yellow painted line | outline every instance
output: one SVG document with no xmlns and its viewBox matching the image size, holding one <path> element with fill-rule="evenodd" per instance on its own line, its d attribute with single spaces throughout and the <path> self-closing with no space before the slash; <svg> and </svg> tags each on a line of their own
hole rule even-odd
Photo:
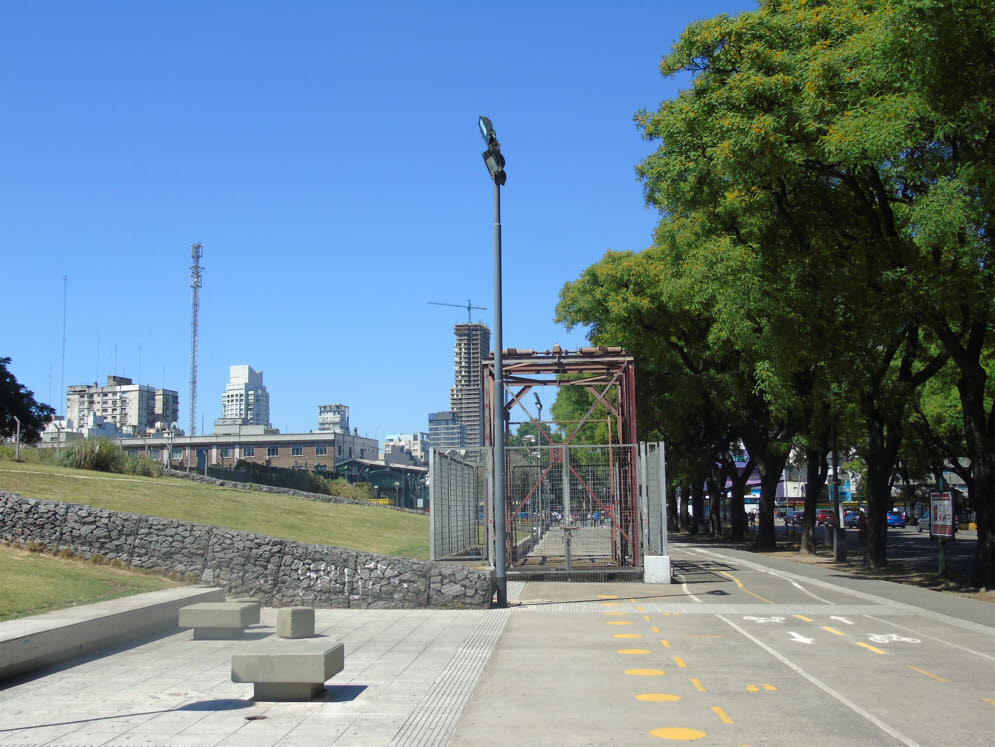
<svg viewBox="0 0 995 747">
<path fill-rule="evenodd" d="M 615 602 L 601 602 L 600 604 L 603 606 L 609 606 L 614 607 L 621 606 L 621 603 Z"/>
<path fill-rule="evenodd" d="M 692 683 L 699 692 L 707 692 L 707 691 L 698 679 L 694 678 L 690 678 L 690 682 Z"/>
<path fill-rule="evenodd" d="M 687 668 L 687 665 L 681 657 L 673 657 L 675 662 L 679 668 Z"/>
<path fill-rule="evenodd" d="M 644 611 L 642 607 L 641 606 L 637 606 L 636 609 L 637 612 L 642 612 Z M 644 618 L 648 621 L 649 619 L 648 615 Z"/>
<path fill-rule="evenodd" d="M 604 599 L 618 599 L 617 595 L 597 595 L 597 598 Z"/>
<path fill-rule="evenodd" d="M 693 741 L 706 736 L 706 732 L 695 729 L 684 727 L 664 727 L 651 730 L 649 735 L 659 738 L 674 741 Z"/>
<path fill-rule="evenodd" d="M 623 649 L 618 651 L 618 653 L 626 655 L 637 655 L 648 654 L 652 652 L 647 649 Z"/>
<path fill-rule="evenodd" d="M 764 683 L 763 688 L 768 691 L 775 691 L 778 689 L 774 686 L 769 684 L 765 684 Z"/>
<path fill-rule="evenodd" d="M 925 670 L 912 665 L 906 665 L 912 670 L 922 674 L 940 682 L 946 683 L 950 681 L 949 680 L 940 676 L 936 675 Z"/>
<path fill-rule="evenodd" d="M 745 588 L 741 581 L 730 573 L 723 571 L 719 571 L 719 573 L 733 580 L 739 588 L 757 598 L 770 604 L 774 604 L 771 601 Z"/>
<path fill-rule="evenodd" d="M 839 636 L 844 636 L 845 634 L 833 628 L 827 626 L 823 626 L 823 629 L 829 632 Z"/>
<path fill-rule="evenodd" d="M 661 644 L 666 648 L 671 648 L 671 645 L 669 641 L 665 640 L 660 640 Z"/>
<path fill-rule="evenodd" d="M 724 724 L 734 724 L 735 722 L 726 714 L 722 708 L 717 706 L 713 706 L 712 709 Z"/>
<path fill-rule="evenodd" d="M 857 642 L 857 645 L 861 646 L 878 654 L 886 655 L 886 652 L 882 650 L 872 646 L 869 644 L 862 642 Z"/>
<path fill-rule="evenodd" d="M 795 615 L 795 617 L 802 620 L 808 622 L 812 622 L 813 620 L 812 619 L 802 615 Z"/>
<path fill-rule="evenodd" d="M 746 691 L 752 693 L 759 692 L 760 688 L 752 684 L 747 686 Z"/>
<path fill-rule="evenodd" d="M 658 702 L 674 702 L 682 699 L 680 695 L 661 693 L 645 693 L 634 696 L 636 699 L 641 701 Z"/>
<path fill-rule="evenodd" d="M 995 699 L 991 698 L 981 698 L 982 701 L 990 704 L 994 706 L 995 706 Z"/>
<path fill-rule="evenodd" d="M 617 621 L 611 620 L 613 621 L 607 621 L 608 626 L 609 625 L 615 625 L 619 626 L 624 625 L 630 625 L 634 624 L 630 621 Z"/>
<path fill-rule="evenodd" d="M 637 602 L 638 601 L 634 598 L 630 599 L 630 601 L 631 603 L 636 604 Z"/>
<path fill-rule="evenodd" d="M 651 620 L 650 616 L 648 615 L 644 615 L 643 617 L 646 622 L 650 622 Z M 641 612 L 642 610 L 641 608 L 637 608 L 637 610 Z"/>
<path fill-rule="evenodd" d="M 657 626 L 652 626 L 652 630 L 654 633 L 658 633 L 660 632 Z"/>
<path fill-rule="evenodd" d="M 663 612 L 662 615 L 665 616 L 669 616 L 672 614 L 669 612 Z"/>
<path fill-rule="evenodd" d="M 666 674 L 665 670 L 653 669 L 632 669 L 628 670 L 625 670 L 625 674 L 637 676 L 658 676 Z"/>
<path fill-rule="evenodd" d="M 604 614 L 607 616 L 612 616 L 625 615 L 629 614 L 629 613 L 622 611 L 606 611 Z"/>
<path fill-rule="evenodd" d="M 643 638 L 642 634 L 626 633 L 622 633 L 618 634 L 613 634 L 613 637 L 618 638 L 626 639 Z"/>
</svg>

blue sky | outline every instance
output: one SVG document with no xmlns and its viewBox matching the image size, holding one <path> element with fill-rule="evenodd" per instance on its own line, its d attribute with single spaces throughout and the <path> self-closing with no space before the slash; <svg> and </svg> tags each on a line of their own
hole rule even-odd
<svg viewBox="0 0 995 747">
<path fill-rule="evenodd" d="M 264 372 L 274 426 L 288 433 L 315 429 L 319 403 L 344 402 L 361 434 L 381 439 L 388 433 L 427 430 L 427 412 L 446 409 L 452 379 L 453 324 L 467 320 L 465 310 L 429 305 L 429 300 L 483 306 L 472 318 L 492 324 L 492 186 L 482 161 L 478 114 L 491 117 L 507 160 L 508 182 L 502 193 L 505 347 L 583 346 L 583 331 L 568 332 L 552 321 L 559 290 L 610 249 L 644 249 L 658 217 L 645 206 L 633 166 L 655 146 L 641 139 L 632 115 L 676 94 L 678 82 L 661 78 L 657 64 L 689 21 L 755 7 L 753 2 L 333 2 L 5 2 L 0 36 L 0 230 L 4 306 L 0 350 L 20 382 L 63 412 L 60 384 L 92 383 L 114 373 L 180 392 L 180 427 L 189 426 L 190 320 L 190 244 L 205 243 L 200 318 L 198 429 L 210 432 L 232 364 L 248 364 Z M 63 373 L 63 276 L 68 277 L 66 344 Z"/>
</svg>

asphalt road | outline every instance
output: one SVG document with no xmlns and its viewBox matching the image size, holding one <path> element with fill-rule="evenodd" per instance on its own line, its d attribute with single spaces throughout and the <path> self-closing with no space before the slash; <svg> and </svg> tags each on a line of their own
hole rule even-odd
<svg viewBox="0 0 995 747">
<path fill-rule="evenodd" d="M 670 546 L 678 583 L 670 585 L 526 583 L 450 744 L 656 744 L 673 741 L 728 745 L 877 745 L 989 745 L 995 721 L 995 606 L 886 582 L 844 579 L 835 571 L 734 551 L 685 544 Z"/>
</svg>

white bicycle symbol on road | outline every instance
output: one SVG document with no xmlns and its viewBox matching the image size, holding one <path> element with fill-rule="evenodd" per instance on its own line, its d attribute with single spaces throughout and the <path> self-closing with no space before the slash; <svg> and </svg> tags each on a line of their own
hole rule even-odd
<svg viewBox="0 0 995 747">
<path fill-rule="evenodd" d="M 869 640 L 875 643 L 884 644 L 892 642 L 897 642 L 920 643 L 919 639 L 901 636 L 892 632 L 891 634 L 868 634 Z"/>
</svg>

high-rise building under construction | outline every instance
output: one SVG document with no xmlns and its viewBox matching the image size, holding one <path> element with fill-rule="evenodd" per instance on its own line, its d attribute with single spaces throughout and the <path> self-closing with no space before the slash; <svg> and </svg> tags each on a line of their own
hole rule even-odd
<svg viewBox="0 0 995 747">
<path fill-rule="evenodd" d="M 450 390 L 450 410 L 458 414 L 465 433 L 465 448 L 477 448 L 483 446 L 483 411 L 482 364 L 486 359 L 490 351 L 490 329 L 481 323 L 456 324 L 454 328 L 456 339 L 454 360 L 455 366 L 455 384 Z"/>
</svg>

